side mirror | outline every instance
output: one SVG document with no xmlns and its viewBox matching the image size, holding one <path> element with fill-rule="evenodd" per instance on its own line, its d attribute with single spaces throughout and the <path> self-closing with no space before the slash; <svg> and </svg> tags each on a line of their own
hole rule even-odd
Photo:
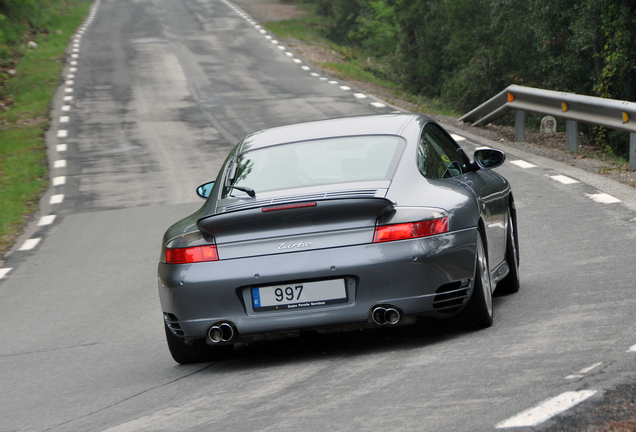
<svg viewBox="0 0 636 432">
<path fill-rule="evenodd" d="M 491 169 L 496 168 L 502 165 L 506 158 L 505 153 L 499 150 L 487 148 L 475 150 L 474 157 L 474 161 L 480 169 Z"/>
<path fill-rule="evenodd" d="M 199 186 L 196 191 L 198 195 L 202 198 L 207 199 L 209 196 L 212 190 L 215 183 L 216 182 L 212 181 L 207 183 L 206 183 Z"/>
</svg>

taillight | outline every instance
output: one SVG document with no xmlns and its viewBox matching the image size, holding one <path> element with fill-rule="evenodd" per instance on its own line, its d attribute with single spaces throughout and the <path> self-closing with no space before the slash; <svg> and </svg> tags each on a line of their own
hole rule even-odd
<svg viewBox="0 0 636 432">
<path fill-rule="evenodd" d="M 165 259 L 166 263 L 175 264 L 194 263 L 199 262 L 214 261 L 218 260 L 218 255 L 216 245 L 208 245 L 204 246 L 198 246 L 183 248 L 165 248 Z"/>
<path fill-rule="evenodd" d="M 374 242 L 382 242 L 400 240 L 422 237 L 448 232 L 448 217 L 416 222 L 391 225 L 385 225 L 376 227 L 374 238 Z"/>
</svg>

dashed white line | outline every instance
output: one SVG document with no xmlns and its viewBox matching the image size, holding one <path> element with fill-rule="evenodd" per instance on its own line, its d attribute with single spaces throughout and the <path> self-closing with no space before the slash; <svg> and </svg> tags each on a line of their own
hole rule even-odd
<svg viewBox="0 0 636 432">
<path fill-rule="evenodd" d="M 353 96 L 358 99 L 363 99 L 368 97 L 364 94 L 360 93 L 354 93 Z"/>
<path fill-rule="evenodd" d="M 68 136 L 68 131 L 66 130 L 58 130 L 57 133 L 57 137 L 60 138 L 64 138 Z"/>
<path fill-rule="evenodd" d="M 347 86 L 343 86 L 345 85 L 341 86 L 340 85 L 340 89 L 344 91 L 348 91 L 352 89 L 351 88 Z"/>
<path fill-rule="evenodd" d="M 599 203 L 606 204 L 619 203 L 622 201 L 610 195 L 605 193 L 600 193 L 598 194 L 584 194 L 594 201 Z"/>
<path fill-rule="evenodd" d="M 71 107 L 70 105 L 63 105 L 61 108 L 61 110 L 66 112 L 70 111 Z"/>
<path fill-rule="evenodd" d="M 377 108 L 382 108 L 386 106 L 385 104 L 378 102 L 372 102 L 371 105 Z"/>
<path fill-rule="evenodd" d="M 56 151 L 59 152 L 63 152 L 67 150 L 67 144 L 59 144 L 57 145 L 56 146 Z"/>
<path fill-rule="evenodd" d="M 65 88 L 64 92 L 65 91 L 67 93 L 71 93 L 73 92 L 73 88 Z"/>
<path fill-rule="evenodd" d="M 0 268 L 0 279 L 4 278 L 12 269 L 13 268 Z"/>
<path fill-rule="evenodd" d="M 69 70 L 69 72 L 73 72 L 73 73 L 77 71 L 77 68 L 75 67 L 70 67 Z"/>
<path fill-rule="evenodd" d="M 73 96 L 67 95 L 68 96 L 64 96 L 63 100 L 67 102 L 71 101 L 73 100 Z"/>
<path fill-rule="evenodd" d="M 555 180 L 564 184 L 572 184 L 579 183 L 579 181 L 563 175 L 555 175 L 549 177 Z"/>
<path fill-rule="evenodd" d="M 331 80 L 327 82 L 330 84 L 333 85 L 338 84 L 338 81 Z"/>
<path fill-rule="evenodd" d="M 313 72 L 309 74 L 312 76 L 315 77 L 320 77 L 320 74 Z"/>
<path fill-rule="evenodd" d="M 636 353 L 636 345 L 633 346 L 629 348 L 627 352 L 630 353 Z"/>
<path fill-rule="evenodd" d="M 278 45 L 279 43 L 279 41 L 277 40 L 271 40 L 270 42 L 273 44 Z"/>
<path fill-rule="evenodd" d="M 286 49 L 286 47 L 281 45 L 278 45 L 278 49 L 282 51 Z M 287 52 L 285 53 L 289 56 L 293 56 L 293 54 L 291 53 L 287 53 Z"/>
<path fill-rule="evenodd" d="M 262 34 L 266 34 L 266 31 L 264 29 L 260 29 L 259 32 Z"/>
<path fill-rule="evenodd" d="M 68 123 L 69 121 L 69 116 L 61 116 L 59 120 L 60 123 Z"/>
<path fill-rule="evenodd" d="M 65 83 L 65 84 L 70 86 L 74 85 L 74 81 L 72 80 L 67 80 Z"/>
<path fill-rule="evenodd" d="M 32 238 L 34 239 L 29 239 L 24 242 L 22 246 L 17 250 L 21 251 L 25 251 L 34 249 L 41 240 L 41 238 Z"/>
<path fill-rule="evenodd" d="M 517 166 L 525 169 L 532 168 L 536 167 L 536 165 L 532 164 L 522 160 L 514 160 L 516 161 L 511 161 L 511 163 Z"/>
<path fill-rule="evenodd" d="M 451 137 L 457 142 L 466 140 L 466 138 L 462 136 L 455 134 L 451 134 Z"/>
<path fill-rule="evenodd" d="M 595 394 L 597 390 L 578 391 L 566 392 L 560 395 L 545 401 L 536 407 L 525 411 L 494 426 L 498 429 L 520 427 L 531 427 L 536 426 L 584 401 Z"/>
<path fill-rule="evenodd" d="M 301 66 L 301 69 L 305 71 L 309 71 L 310 69 L 310 67 L 306 66 Z"/>
<path fill-rule="evenodd" d="M 57 186 L 64 185 L 66 180 L 66 177 L 64 176 L 57 176 L 52 179 L 52 184 L 53 186 Z"/>
<path fill-rule="evenodd" d="M 589 372 L 602 364 L 602 362 L 600 362 L 588 367 L 581 370 L 577 373 L 572 375 L 566 376 L 565 379 L 574 379 L 581 378 L 586 374 Z"/>
<path fill-rule="evenodd" d="M 40 226 L 44 226 L 52 224 L 56 217 L 56 215 L 49 215 L 41 217 L 37 225 Z"/>
<path fill-rule="evenodd" d="M 302 63 L 302 61 L 298 59 L 294 58 L 296 59 L 293 59 L 294 62 L 298 64 Z"/>
<path fill-rule="evenodd" d="M 274 38 L 270 35 L 266 35 L 265 38 L 269 40 L 273 39 Z"/>
<path fill-rule="evenodd" d="M 54 168 L 63 168 L 67 166 L 66 161 L 67 160 L 57 160 L 55 161 L 54 162 Z"/>
<path fill-rule="evenodd" d="M 56 195 L 52 195 L 49 202 L 51 204 L 59 204 L 63 202 L 64 198 L 64 194 L 54 194 Z"/>
<path fill-rule="evenodd" d="M 75 60 L 71 60 L 73 61 L 70 61 L 70 65 L 73 66 L 77 66 L 78 64 L 79 63 Z"/>
<path fill-rule="evenodd" d="M 285 55 L 289 57 L 293 57 L 294 55 L 293 53 L 289 52 L 285 52 Z M 281 46 L 280 48 L 282 48 Z"/>
</svg>

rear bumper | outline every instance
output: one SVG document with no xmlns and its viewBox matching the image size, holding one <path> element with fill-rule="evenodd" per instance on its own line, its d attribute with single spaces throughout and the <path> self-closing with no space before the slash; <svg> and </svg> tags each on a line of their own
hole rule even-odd
<svg viewBox="0 0 636 432">
<path fill-rule="evenodd" d="M 337 248 L 191 264 L 169 265 L 160 262 L 158 272 L 159 293 L 162 309 L 180 329 L 179 335 L 188 340 L 203 338 L 211 324 L 221 321 L 231 321 L 241 337 L 278 332 L 289 332 L 333 327 L 362 326 L 371 323 L 370 314 L 373 307 L 379 304 L 395 306 L 407 316 L 444 312 L 445 306 L 456 305 L 451 310 L 458 311 L 457 302 L 441 302 L 453 294 L 443 296 L 435 291 L 445 290 L 470 292 L 474 275 L 476 228 L 423 238 Z M 250 288 L 299 281 L 344 278 L 348 295 L 347 303 L 281 311 L 255 312 L 251 304 Z"/>
</svg>

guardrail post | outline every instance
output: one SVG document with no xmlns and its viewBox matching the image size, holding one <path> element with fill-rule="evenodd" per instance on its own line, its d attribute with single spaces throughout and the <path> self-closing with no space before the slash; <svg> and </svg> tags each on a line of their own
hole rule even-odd
<svg viewBox="0 0 636 432">
<path fill-rule="evenodd" d="M 576 121 L 572 120 L 566 120 L 566 129 L 567 147 L 570 152 L 574 153 L 578 153 L 578 125 Z"/>
<path fill-rule="evenodd" d="M 636 170 L 636 133 L 630 133 L 630 145 L 629 162 L 629 166 L 630 170 Z"/>
<path fill-rule="evenodd" d="M 515 110 L 515 142 L 524 142 L 526 138 L 525 135 L 525 131 L 526 115 L 525 111 L 521 110 Z"/>
</svg>

